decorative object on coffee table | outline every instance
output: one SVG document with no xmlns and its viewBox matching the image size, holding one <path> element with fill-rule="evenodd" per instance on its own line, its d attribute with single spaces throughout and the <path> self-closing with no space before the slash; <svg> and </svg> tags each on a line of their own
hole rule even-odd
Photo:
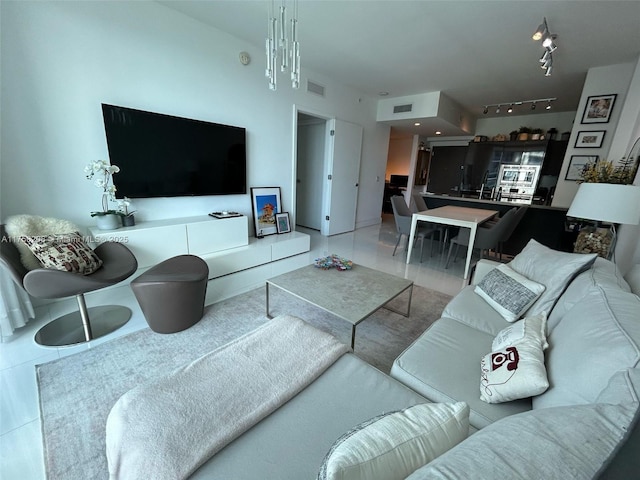
<svg viewBox="0 0 640 480">
<path fill-rule="evenodd" d="M 282 209 L 281 202 L 280 187 L 251 187 L 252 210 L 256 237 L 261 237 L 278 233 L 276 221 L 276 214 L 281 213 Z"/>
</svg>

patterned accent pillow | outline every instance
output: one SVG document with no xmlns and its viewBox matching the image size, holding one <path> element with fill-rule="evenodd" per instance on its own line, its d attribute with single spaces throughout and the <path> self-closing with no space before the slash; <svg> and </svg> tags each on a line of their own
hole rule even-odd
<svg viewBox="0 0 640 480">
<path fill-rule="evenodd" d="M 521 317 L 545 290 L 545 286 L 531 280 L 516 272 L 505 264 L 501 264 L 487 274 L 475 288 L 474 292 L 479 295 L 508 322 L 513 322 Z"/>
<path fill-rule="evenodd" d="M 373 418 L 355 427 L 337 440 L 326 455 L 318 476 L 318 480 L 400 480 L 456 445 L 467 437 L 469 408 L 465 402 L 451 403 L 420 404 L 400 411 L 390 412 Z"/>
<path fill-rule="evenodd" d="M 21 236 L 20 238 L 28 247 L 40 262 L 44 268 L 48 268 L 87 275 L 91 274 L 101 267 L 103 262 L 85 242 L 79 232 L 40 236 Z"/>
<path fill-rule="evenodd" d="M 501 350 L 487 354 L 481 360 L 481 368 L 480 397 L 482 401 L 489 403 L 500 403 L 518 399 L 531 397 L 542 393 L 548 389 L 549 385 L 544 360 L 544 354 L 542 348 L 532 342 L 520 342 L 515 345 L 507 347 Z"/>
</svg>

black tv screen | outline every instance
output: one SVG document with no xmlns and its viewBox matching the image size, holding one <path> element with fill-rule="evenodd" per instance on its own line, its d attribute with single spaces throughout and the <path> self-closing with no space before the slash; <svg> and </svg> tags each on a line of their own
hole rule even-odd
<svg viewBox="0 0 640 480">
<path fill-rule="evenodd" d="M 106 104 L 102 104 L 103 115 L 110 162 L 120 168 L 120 172 L 113 176 L 117 198 L 127 197 L 136 198 L 238 194 L 246 194 L 246 132 L 244 128 L 178 117 Z"/>
</svg>

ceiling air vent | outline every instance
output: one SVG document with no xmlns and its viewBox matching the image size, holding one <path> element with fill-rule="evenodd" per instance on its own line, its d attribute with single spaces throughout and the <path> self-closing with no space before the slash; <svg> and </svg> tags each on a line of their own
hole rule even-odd
<svg viewBox="0 0 640 480">
<path fill-rule="evenodd" d="M 325 87 L 309 80 L 307 80 L 307 91 L 314 94 L 324 97 L 325 95 Z"/>
<path fill-rule="evenodd" d="M 393 111 L 393 113 L 400 113 L 411 112 L 412 110 L 412 104 L 407 104 L 405 105 L 398 105 L 394 106 Z"/>
</svg>

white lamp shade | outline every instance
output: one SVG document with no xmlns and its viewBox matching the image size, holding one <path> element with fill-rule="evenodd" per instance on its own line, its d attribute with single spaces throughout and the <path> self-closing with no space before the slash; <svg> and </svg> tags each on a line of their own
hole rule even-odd
<svg viewBox="0 0 640 480">
<path fill-rule="evenodd" d="M 582 183 L 577 192 L 567 213 L 568 217 L 587 219 L 611 223 L 636 225 L 640 223 L 640 186 L 602 183 Z"/>
</svg>

